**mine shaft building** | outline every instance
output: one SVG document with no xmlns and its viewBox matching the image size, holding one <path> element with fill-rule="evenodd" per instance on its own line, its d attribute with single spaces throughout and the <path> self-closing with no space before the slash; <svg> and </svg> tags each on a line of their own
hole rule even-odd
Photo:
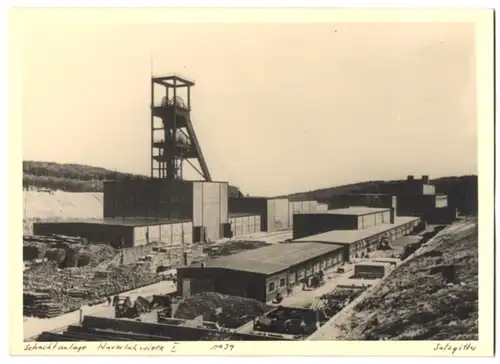
<svg viewBox="0 0 500 364">
<path fill-rule="evenodd" d="M 56 233 L 82 237 L 97 242 L 115 239 L 120 234 L 125 246 L 136 245 L 155 241 L 170 242 L 180 236 L 183 244 L 193 241 L 217 240 L 230 234 L 230 227 L 228 209 L 228 182 L 213 182 L 191 119 L 191 88 L 195 85 L 192 80 L 176 75 L 161 77 L 152 77 L 151 85 L 151 176 L 142 178 L 133 178 L 104 182 L 103 218 L 90 221 L 74 221 L 34 224 L 34 233 L 52 234 Z M 183 169 L 184 164 L 189 164 L 201 177 L 200 181 L 184 180 Z M 169 235 L 168 231 L 177 232 L 179 223 L 182 223 L 182 234 L 173 233 Z M 195 161 L 201 167 L 196 168 Z M 191 228 L 186 227 L 189 222 Z M 157 92 L 160 87 L 162 92 Z"/>
<path fill-rule="evenodd" d="M 287 288 L 295 285 L 305 278 L 313 275 L 321 270 L 341 264 L 343 257 L 343 245 L 315 243 L 305 242 L 307 243 L 276 244 L 227 256 L 214 259 L 205 263 L 178 268 L 177 273 L 178 277 L 177 292 L 184 297 L 203 292 L 216 292 L 224 294 L 250 298 L 265 302 L 272 300 L 278 292 L 282 294 L 286 292 Z"/>
<path fill-rule="evenodd" d="M 192 221 L 194 241 L 207 240 L 217 240 L 224 236 L 224 230 L 229 222 L 228 218 L 228 182 L 220 182 L 192 181 L 160 179 L 148 179 L 146 180 L 136 180 L 105 182 L 104 187 L 104 218 L 109 219 L 117 218 L 122 219 L 186 219 Z"/>
</svg>

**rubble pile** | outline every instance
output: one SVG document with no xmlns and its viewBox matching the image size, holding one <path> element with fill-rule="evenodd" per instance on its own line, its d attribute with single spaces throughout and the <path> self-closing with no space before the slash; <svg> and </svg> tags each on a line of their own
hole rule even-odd
<svg viewBox="0 0 500 364">
<path fill-rule="evenodd" d="M 47 236 L 25 235 L 23 238 L 23 260 L 32 263 L 40 259 L 44 259 L 56 262 L 60 268 L 73 267 L 79 267 L 89 265 L 96 265 L 104 261 L 110 260 L 117 255 L 117 250 L 106 244 L 89 244 L 86 239 L 57 235 Z"/>
<path fill-rule="evenodd" d="M 270 310 L 270 307 L 259 301 L 251 299 L 233 296 L 224 295 L 212 292 L 198 294 L 185 299 L 181 301 L 175 314 L 175 318 L 192 319 L 203 314 L 204 320 L 223 323 L 226 322 L 226 327 L 237 325 L 239 323 L 243 324 L 252 318 L 260 316 Z M 234 322 L 230 326 L 229 322 Z"/>
<path fill-rule="evenodd" d="M 331 292 L 322 296 L 314 303 L 316 307 L 310 307 L 313 309 L 322 310 L 329 318 L 334 316 L 350 303 L 358 297 L 365 291 L 366 287 L 359 287 L 354 289 L 348 288 L 336 288 Z"/>
<path fill-rule="evenodd" d="M 215 258 L 219 256 L 227 256 L 231 255 L 247 250 L 251 250 L 256 249 L 267 246 L 271 244 L 264 241 L 252 240 L 230 240 L 222 243 L 212 244 L 203 247 L 203 252 L 211 258 Z"/>
</svg>

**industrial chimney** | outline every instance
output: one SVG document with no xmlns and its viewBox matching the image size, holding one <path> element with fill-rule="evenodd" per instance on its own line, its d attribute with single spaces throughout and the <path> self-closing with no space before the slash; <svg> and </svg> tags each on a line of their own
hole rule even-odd
<svg viewBox="0 0 500 364">
<path fill-rule="evenodd" d="M 414 180 L 414 176 L 412 175 L 408 175 L 407 177 L 407 181 L 413 181 Z"/>
<path fill-rule="evenodd" d="M 423 175 L 422 178 L 422 183 L 425 184 L 429 184 L 429 176 L 427 175 Z"/>
<path fill-rule="evenodd" d="M 394 224 L 395 222 L 395 209 L 393 206 L 390 210 L 390 224 Z"/>
</svg>

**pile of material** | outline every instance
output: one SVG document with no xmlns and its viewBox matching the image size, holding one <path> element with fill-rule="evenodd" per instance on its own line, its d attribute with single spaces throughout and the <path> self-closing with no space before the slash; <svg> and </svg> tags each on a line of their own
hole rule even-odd
<svg viewBox="0 0 500 364">
<path fill-rule="evenodd" d="M 23 293 L 23 306 L 24 316 L 35 316 L 43 318 L 49 318 L 57 316 L 62 313 L 62 304 L 52 301 L 51 297 L 48 293 L 38 292 L 31 293 Z"/>
<path fill-rule="evenodd" d="M 151 266 L 145 262 L 121 265 L 121 254 L 111 246 L 103 244 L 89 244 L 83 239 L 56 235 L 51 236 L 24 236 L 24 259 L 28 266 L 23 273 L 23 291 L 27 294 L 38 294 L 43 293 L 43 310 L 41 304 L 28 297 L 25 301 L 25 315 L 32 316 L 47 317 L 76 310 L 85 304 L 92 305 L 103 302 L 103 298 L 158 282 L 163 279 L 152 272 Z"/>
<path fill-rule="evenodd" d="M 175 318 L 192 319 L 198 316 L 203 315 L 204 320 L 221 323 L 228 328 L 239 324 L 243 324 L 255 317 L 258 317 L 270 310 L 270 307 L 259 301 L 251 299 L 233 296 L 224 295 L 212 292 L 198 294 L 185 299 L 181 301 L 175 314 Z"/>
<path fill-rule="evenodd" d="M 85 244 L 87 240 L 83 238 L 67 236 L 54 234 L 50 236 L 36 235 L 23 235 L 23 242 L 35 242 L 48 244 L 51 243 L 56 243 L 81 244 Z"/>
<path fill-rule="evenodd" d="M 102 298 L 158 282 L 161 278 L 149 272 L 143 263 L 110 268 L 108 272 L 96 272 L 90 267 L 58 269 L 56 261 L 41 264 L 37 264 L 24 271 L 23 284 L 24 292 L 37 294 L 44 293 L 45 303 L 57 303 L 61 308 L 59 313 L 71 312 L 86 304 L 92 305 L 103 301 Z M 38 316 L 39 310 L 32 307 L 36 304 L 29 300 L 25 304 L 25 316 Z"/>
<path fill-rule="evenodd" d="M 338 335 L 317 339 L 358 340 L 477 340 L 478 334 L 478 246 L 477 223 L 472 221 L 450 226 L 443 234 L 424 246 L 408 261 L 400 266 L 374 291 L 373 295 L 367 298 L 356 306 L 354 313 L 343 321 L 336 323 L 343 329 Z M 453 266 L 453 283 L 441 268 Z"/>
<path fill-rule="evenodd" d="M 226 256 L 235 254 L 241 252 L 241 251 L 257 249 L 271 244 L 264 241 L 248 240 L 230 240 L 222 243 L 212 244 L 207 246 L 203 248 L 203 252 L 210 257 L 214 258 L 220 256 Z"/>
<path fill-rule="evenodd" d="M 83 297 L 87 299 L 105 297 L 131 290 L 160 281 L 161 278 L 157 277 L 155 274 L 151 274 L 143 264 L 133 264 L 129 265 L 117 267 L 112 267 L 109 271 L 105 272 L 106 278 L 102 277 L 103 272 L 95 272 L 100 273 L 99 276 L 94 276 L 93 279 L 87 279 L 85 283 L 75 291 L 75 290 L 70 291 L 74 294 L 77 292 Z"/>
<path fill-rule="evenodd" d="M 365 288 L 358 288 L 350 289 L 352 288 L 336 288 L 331 292 L 322 296 L 313 303 L 310 308 L 315 310 L 319 310 L 324 312 L 328 317 L 333 317 L 351 302 L 361 295 Z"/>
<path fill-rule="evenodd" d="M 60 268 L 73 267 L 78 267 L 90 265 L 96 265 L 104 261 L 110 260 L 117 255 L 117 250 L 106 244 L 88 244 L 85 239 L 58 235 L 46 236 L 25 235 L 23 239 L 23 261 L 33 261 L 40 259 L 45 259 L 56 262 Z"/>
</svg>

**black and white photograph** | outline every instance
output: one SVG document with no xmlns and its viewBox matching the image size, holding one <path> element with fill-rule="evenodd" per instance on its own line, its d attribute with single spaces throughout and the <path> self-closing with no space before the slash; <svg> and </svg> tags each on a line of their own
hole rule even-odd
<svg viewBox="0 0 500 364">
<path fill-rule="evenodd" d="M 109 21 L 96 9 L 94 19 L 83 9 L 16 9 L 15 14 L 22 43 L 17 51 L 22 165 L 22 252 L 9 256 L 18 271 L 11 279 L 22 287 L 22 355 L 50 355 L 58 352 L 85 355 L 84 346 L 99 354 L 130 350 L 154 351 L 157 344 L 201 342 L 208 349 L 237 353 L 239 345 L 281 342 L 305 345 L 336 341 L 351 342 L 427 342 L 427 355 L 486 355 L 493 351 L 493 323 L 486 315 L 479 324 L 480 309 L 493 316 L 493 110 L 485 109 L 480 97 L 492 100 L 493 95 L 484 92 L 482 71 L 492 72 L 479 44 L 479 18 L 483 27 L 492 30 L 493 11 L 462 12 L 458 20 L 436 15 L 414 21 L 384 20 L 383 11 L 361 21 L 342 21 L 331 8 L 332 20 L 279 21 L 279 16 L 267 21 L 169 21 L 167 9 L 164 21 Z M 400 15 L 411 20 L 411 9 Z M 20 248 L 19 240 L 8 244 Z"/>
</svg>

